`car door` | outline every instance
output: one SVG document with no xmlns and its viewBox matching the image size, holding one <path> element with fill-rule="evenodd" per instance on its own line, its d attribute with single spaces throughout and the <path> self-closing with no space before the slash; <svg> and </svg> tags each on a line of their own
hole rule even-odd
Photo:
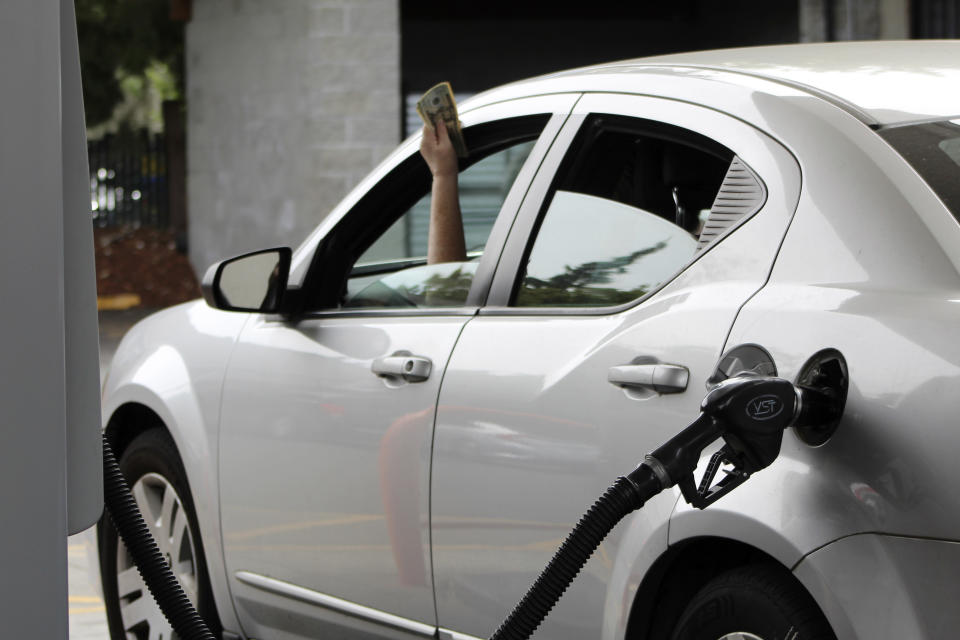
<svg viewBox="0 0 960 640">
<path fill-rule="evenodd" d="M 536 177 L 508 241 L 485 308 L 464 327 L 446 371 L 437 409 L 432 480 L 432 534 L 438 620 L 442 637 L 488 637 L 532 583 L 577 519 L 615 478 L 632 470 L 644 455 L 694 419 L 738 309 L 764 284 L 799 197 L 800 171 L 792 156 L 770 137 L 732 117 L 694 105 L 650 97 L 586 94 L 578 103 Z M 544 623 L 538 638 L 609 638 L 626 623 L 637 579 L 632 569 L 666 549 L 668 519 L 679 493 L 665 492 L 616 528 Z"/>
<path fill-rule="evenodd" d="M 223 388 L 219 472 L 225 564 L 237 612 L 246 634 L 258 637 L 319 637 L 329 634 L 341 638 L 432 636 L 436 629 L 428 541 L 429 456 L 437 394 L 446 364 L 460 331 L 486 293 L 503 241 L 533 174 L 577 96 L 573 95 L 514 101 L 461 114 L 471 154 L 460 177 L 468 261 L 425 266 L 430 176 L 412 140 L 389 161 L 394 164 L 319 241 L 311 267 L 299 290 L 305 311 L 298 318 L 251 314 L 235 346 Z"/>
</svg>

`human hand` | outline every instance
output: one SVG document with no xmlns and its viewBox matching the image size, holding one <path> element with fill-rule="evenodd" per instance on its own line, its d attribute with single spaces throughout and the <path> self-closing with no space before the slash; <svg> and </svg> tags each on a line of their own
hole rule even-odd
<svg viewBox="0 0 960 640">
<path fill-rule="evenodd" d="M 457 157 L 443 119 L 438 119 L 434 128 L 424 124 L 420 149 L 422 155 L 434 177 L 443 176 L 457 176 L 458 170 Z"/>
</svg>

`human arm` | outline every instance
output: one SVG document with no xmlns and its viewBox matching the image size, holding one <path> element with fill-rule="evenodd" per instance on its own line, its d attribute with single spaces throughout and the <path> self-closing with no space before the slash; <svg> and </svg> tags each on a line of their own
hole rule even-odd
<svg viewBox="0 0 960 640">
<path fill-rule="evenodd" d="M 466 261 L 466 252 L 463 225 L 459 202 L 458 183 L 458 170 L 456 154 L 443 121 L 438 119 L 436 127 L 424 126 L 420 150 L 433 176 L 427 258 L 427 264 L 461 261 Z"/>
</svg>

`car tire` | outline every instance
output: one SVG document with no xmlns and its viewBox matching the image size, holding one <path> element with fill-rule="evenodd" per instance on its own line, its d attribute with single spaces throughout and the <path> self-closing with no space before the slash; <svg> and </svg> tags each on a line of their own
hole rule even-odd
<svg viewBox="0 0 960 640">
<path fill-rule="evenodd" d="M 209 582 L 209 576 L 200 539 L 195 510 L 181 460 L 169 435 L 161 429 L 151 429 L 136 436 L 121 454 L 118 464 L 132 491 L 146 523 L 184 591 L 214 634 L 219 637 L 220 627 Z M 109 630 L 112 640 L 159 638 L 167 639 L 176 637 L 135 567 L 106 512 L 98 524 L 98 541 L 101 575 Z"/>
<path fill-rule="evenodd" d="M 834 633 L 814 600 L 787 570 L 777 566 L 764 564 L 737 568 L 715 577 L 696 594 L 681 615 L 672 635 L 672 640 L 836 640 Z"/>
</svg>

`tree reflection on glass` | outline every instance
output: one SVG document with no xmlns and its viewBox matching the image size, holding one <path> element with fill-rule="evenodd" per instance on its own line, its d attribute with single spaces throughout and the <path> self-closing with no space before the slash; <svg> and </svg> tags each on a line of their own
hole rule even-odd
<svg viewBox="0 0 960 640">
<path fill-rule="evenodd" d="M 465 271 L 459 268 L 448 275 L 435 274 L 429 277 L 424 283 L 422 291 L 416 293 L 422 296 L 424 306 L 436 307 L 457 306 L 464 304 L 467 298 L 474 274 L 470 271 Z"/>
<path fill-rule="evenodd" d="M 564 271 L 545 280 L 527 275 L 517 293 L 516 306 L 610 306 L 625 303 L 643 296 L 651 289 L 652 284 L 645 284 L 629 289 L 595 286 L 611 283 L 614 275 L 621 275 L 627 273 L 627 268 L 643 257 L 662 250 L 667 246 L 667 242 L 661 241 L 656 244 L 624 256 L 614 257 L 605 261 L 591 261 L 575 267 L 565 266 Z"/>
<path fill-rule="evenodd" d="M 409 278 L 411 274 L 424 275 L 422 267 L 391 274 L 380 280 L 373 282 L 344 302 L 343 307 L 348 308 L 444 307 L 464 305 L 473 279 L 473 269 L 459 267 L 448 273 L 433 273 L 421 280 Z M 409 276 L 407 282 L 402 279 L 405 275 Z"/>
</svg>

